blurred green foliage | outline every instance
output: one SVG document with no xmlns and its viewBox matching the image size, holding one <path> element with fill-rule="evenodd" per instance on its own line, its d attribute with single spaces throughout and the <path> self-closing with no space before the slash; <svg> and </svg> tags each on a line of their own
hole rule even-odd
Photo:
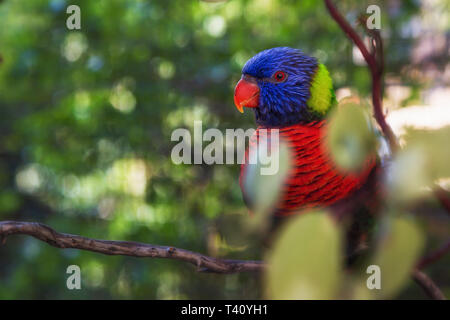
<svg viewBox="0 0 450 320">
<path fill-rule="evenodd" d="M 174 165 L 170 159 L 172 129 L 181 127 L 192 128 L 194 120 L 202 120 L 204 128 L 249 128 L 254 126 L 252 113 L 241 115 L 233 108 L 232 91 L 245 61 L 258 51 L 275 46 L 297 47 L 318 58 L 328 66 L 336 87 L 353 86 L 363 95 L 369 94 L 370 80 L 366 67 L 352 64 L 352 45 L 327 13 L 320 0 L 231 0 L 224 3 L 214 3 L 195 0 L 121 0 L 75 1 L 81 7 L 81 31 L 68 31 L 66 25 L 68 0 L 6 1 L 0 2 L 0 52 L 3 62 L 0 67 L 0 221 L 9 219 L 44 222 L 59 231 L 103 239 L 128 240 L 175 246 L 227 258 L 257 259 L 262 257 L 260 244 L 247 227 L 250 219 L 244 206 L 238 182 L 239 165 Z M 0 250 L 0 299 L 25 298 L 73 298 L 77 299 L 120 298 L 152 299 L 191 298 L 259 298 L 263 296 L 259 277 L 253 274 L 221 275 L 197 273 L 193 267 L 174 261 L 105 256 L 84 251 L 56 249 L 31 238 L 14 236 Z M 408 64 L 411 39 L 402 35 L 401 30 L 419 11 L 418 1 L 404 1 L 394 10 L 385 1 L 376 1 L 385 13 L 382 23 L 390 36 L 386 44 L 386 69 L 395 73 Z M 80 265 L 82 272 L 82 291 L 66 289 L 66 267 L 72 264 Z M 370 2 L 354 0 L 340 3 L 341 9 L 353 22 Z M 414 287 L 407 293 L 409 297 L 421 297 L 422 293 Z M 449 275 L 441 272 L 440 278 L 449 280 Z M 404 79 L 414 86 L 413 79 Z M 327 292 L 317 297 L 329 297 Z"/>
<path fill-rule="evenodd" d="M 287 225 L 276 242 L 268 260 L 270 264 L 266 277 L 268 296 L 273 299 L 331 299 L 336 298 L 343 272 L 342 245 L 342 236 L 334 221 L 324 212 L 313 211 L 297 217 Z"/>
<path fill-rule="evenodd" d="M 423 250 L 424 242 L 424 237 L 422 232 L 415 221 L 405 215 L 401 216 L 394 214 L 387 215 L 380 223 L 376 241 L 371 242 L 372 248 L 364 260 L 349 268 L 346 264 L 346 259 L 343 253 L 345 244 L 343 230 L 326 212 L 320 212 L 314 210 L 296 217 L 280 231 L 280 235 L 269 252 L 267 259 L 269 266 L 265 279 L 266 297 L 274 299 L 386 299 L 393 298 L 408 283 L 411 273 Z M 371 276 L 378 277 L 378 289 L 368 289 L 373 280 Z M 373 273 L 372 267 L 378 268 L 377 274 Z"/>
<path fill-rule="evenodd" d="M 363 104 L 349 103 L 341 102 L 330 116 L 329 123 L 330 127 L 326 142 L 329 148 L 334 161 L 341 170 L 348 171 L 357 171 L 363 168 L 367 158 L 371 154 L 375 153 L 376 141 L 375 131 L 371 126 L 371 120 L 366 111 L 370 109 Z"/>
</svg>

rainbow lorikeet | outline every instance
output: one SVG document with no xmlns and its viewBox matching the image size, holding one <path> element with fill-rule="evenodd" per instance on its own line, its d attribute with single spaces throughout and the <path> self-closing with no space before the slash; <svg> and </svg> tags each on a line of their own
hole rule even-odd
<svg viewBox="0 0 450 320">
<path fill-rule="evenodd" d="M 316 58 L 308 56 L 299 50 L 287 47 L 277 47 L 260 52 L 247 61 L 242 71 L 242 77 L 235 87 L 234 101 L 238 110 L 243 113 L 243 107 L 253 108 L 258 128 L 250 140 L 250 147 L 254 144 L 262 129 L 279 128 L 279 138 L 289 143 L 292 158 L 292 166 L 282 188 L 281 196 L 274 210 L 274 216 L 279 217 L 290 216 L 306 208 L 326 206 L 330 206 L 346 201 L 354 195 L 363 193 L 363 186 L 374 174 L 378 165 L 375 155 L 368 158 L 362 170 L 352 173 L 339 170 L 334 163 L 324 143 L 324 137 L 327 132 L 327 115 L 337 104 L 330 75 L 326 67 L 318 62 Z M 241 165 L 240 183 L 245 202 L 249 204 L 244 188 L 244 182 L 247 162 Z"/>
</svg>

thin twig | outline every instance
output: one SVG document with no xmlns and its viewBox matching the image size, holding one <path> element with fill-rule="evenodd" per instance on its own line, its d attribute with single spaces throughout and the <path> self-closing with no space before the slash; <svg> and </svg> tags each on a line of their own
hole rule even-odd
<svg viewBox="0 0 450 320">
<path fill-rule="evenodd" d="M 447 253 L 450 251 L 450 239 L 448 239 L 446 243 L 444 243 L 441 247 L 424 257 L 418 262 L 417 267 L 420 270 L 435 262 L 441 258 Z"/>
<path fill-rule="evenodd" d="M 369 67 L 372 78 L 372 96 L 374 116 L 384 135 L 388 141 L 392 152 L 394 152 L 399 148 L 397 140 L 391 127 L 387 124 L 383 112 L 382 101 L 383 93 L 382 79 L 384 67 L 384 61 L 383 46 L 381 36 L 377 30 L 365 30 L 372 36 L 372 40 L 375 41 L 376 45 L 375 51 L 371 53 L 367 48 L 362 40 L 357 33 L 340 13 L 334 5 L 331 0 L 324 0 L 326 6 L 330 14 L 341 28 L 359 49 Z M 438 186 L 435 186 L 435 193 L 441 204 L 450 215 L 450 193 L 446 191 Z M 365 22 L 361 18 L 359 22 Z"/>
<path fill-rule="evenodd" d="M 242 260 L 232 260 L 218 259 L 194 252 L 169 246 L 162 246 L 135 242 L 121 241 L 98 240 L 70 234 L 60 233 L 44 224 L 31 222 L 5 221 L 0 223 L 0 238 L 5 239 L 7 236 L 21 234 L 28 235 L 45 242 L 52 246 L 63 249 L 70 248 L 90 251 L 110 255 L 120 255 L 138 257 L 161 258 L 180 260 L 195 265 L 198 271 L 204 272 L 221 273 L 225 274 L 252 271 L 261 271 L 264 267 L 264 263 L 260 261 Z"/>
<path fill-rule="evenodd" d="M 372 79 L 372 99 L 374 116 L 389 144 L 392 152 L 395 152 L 398 148 L 398 143 L 393 131 L 386 121 L 383 112 L 382 100 L 383 94 L 383 89 L 382 84 L 383 80 L 384 62 L 383 46 L 381 36 L 377 30 L 366 30 L 372 38 L 373 51 L 370 52 L 358 34 L 340 13 L 334 5 L 331 0 L 324 0 L 327 9 L 332 17 L 346 34 L 359 49 L 365 60 L 371 73 Z M 416 269 L 413 273 L 414 280 L 419 283 L 429 296 L 435 299 L 445 299 L 441 291 L 427 275 Z M 438 260 L 442 256 L 449 251 L 450 243 L 448 243 L 440 249 L 421 260 L 418 264 L 419 269 Z M 450 213 L 450 197 L 448 192 L 438 187 L 435 193 L 438 198 L 445 209 Z M 364 23 L 365 19 L 359 19 Z"/>
<path fill-rule="evenodd" d="M 443 207 L 445 208 L 447 213 L 450 214 L 450 193 L 438 185 L 435 185 L 435 189 L 434 193 L 437 198 L 440 202 Z"/>
<path fill-rule="evenodd" d="M 417 269 L 413 271 L 412 276 L 416 283 L 420 285 L 424 291 L 428 294 L 429 297 L 435 300 L 446 300 L 446 299 L 444 295 L 437 285 L 433 282 L 433 280 L 426 275 L 426 274 L 421 271 Z"/>
<path fill-rule="evenodd" d="M 398 147 L 397 140 L 391 128 L 386 121 L 383 113 L 382 100 L 382 79 L 383 69 L 382 60 L 378 61 L 376 59 L 376 54 L 372 55 L 365 45 L 363 41 L 357 33 L 335 7 L 331 0 L 324 0 L 326 6 L 330 14 L 340 27 L 359 49 L 369 67 L 372 78 L 372 97 L 374 116 L 382 131 L 389 143 L 391 150 L 395 151 Z M 378 48 L 382 50 L 381 38 L 375 38 L 378 43 Z"/>
<path fill-rule="evenodd" d="M 335 7 L 331 0 L 324 0 L 327 8 L 330 14 L 333 18 L 338 24 L 341 28 L 354 43 L 358 47 L 369 67 L 372 73 L 377 73 L 378 71 L 376 60 L 366 47 L 363 41 L 356 32 L 346 20 Z"/>
</svg>

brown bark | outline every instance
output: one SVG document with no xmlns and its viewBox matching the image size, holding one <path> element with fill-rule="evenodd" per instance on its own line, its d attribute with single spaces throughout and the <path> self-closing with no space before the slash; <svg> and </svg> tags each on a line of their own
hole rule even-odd
<svg viewBox="0 0 450 320">
<path fill-rule="evenodd" d="M 191 251 L 170 246 L 164 246 L 135 242 L 100 240 L 58 232 L 44 224 L 32 222 L 4 221 L 0 223 L 0 243 L 5 243 L 7 237 L 11 235 L 25 234 L 45 242 L 54 247 L 63 249 L 70 248 L 90 251 L 108 255 L 120 255 L 137 257 L 160 258 L 172 259 L 186 262 L 196 266 L 198 271 L 220 273 L 226 274 L 233 273 L 251 271 L 259 271 L 263 269 L 264 265 L 262 261 L 228 260 L 215 258 Z"/>
</svg>

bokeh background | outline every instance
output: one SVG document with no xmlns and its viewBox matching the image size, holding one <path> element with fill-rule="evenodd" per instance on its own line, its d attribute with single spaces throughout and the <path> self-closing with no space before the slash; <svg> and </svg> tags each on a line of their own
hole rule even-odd
<svg viewBox="0 0 450 320">
<path fill-rule="evenodd" d="M 361 56 L 327 13 L 321 0 L 231 0 L 224 2 L 189 0 L 99 0 L 95 1 L 37 0 L 30 1 L 2 0 L 0 7 L 0 220 L 42 221 L 59 231 L 103 239 L 136 241 L 180 247 L 214 256 L 241 259 L 261 259 L 261 245 L 247 227 L 249 218 L 238 185 L 239 165 L 174 165 L 170 159 L 172 130 L 182 127 L 192 128 L 194 120 L 202 120 L 204 128 L 250 128 L 254 125 L 252 113 L 239 114 L 233 106 L 233 90 L 243 64 L 258 51 L 275 46 L 291 46 L 315 56 L 330 69 L 339 98 L 355 93 L 363 97 L 370 97 L 370 76 Z M 177 261 L 105 256 L 84 251 L 56 249 L 29 237 L 13 236 L 0 249 L 0 299 L 179 299 L 248 299 L 264 297 L 260 276 L 253 274 L 220 275 L 197 273 L 194 267 Z M 339 8 L 353 24 L 371 3 L 381 7 L 386 69 L 385 104 L 389 109 L 388 119 L 399 135 L 407 124 L 418 128 L 440 128 L 450 124 L 450 65 L 448 60 L 450 37 L 450 3 L 445 0 L 421 0 L 351 1 L 339 1 Z M 427 244 L 430 248 L 449 235 L 450 221 L 437 206 L 423 222 L 427 235 Z M 449 257 L 429 269 L 429 274 L 445 292 L 450 293 Z M 73 264 L 80 265 L 82 272 L 82 290 L 67 290 L 66 285 L 66 267 Z M 66 28 L 66 7 L 75 3 L 81 7 L 81 31 L 71 31 Z M 424 298 L 423 292 L 411 280 L 397 298 Z"/>
</svg>

